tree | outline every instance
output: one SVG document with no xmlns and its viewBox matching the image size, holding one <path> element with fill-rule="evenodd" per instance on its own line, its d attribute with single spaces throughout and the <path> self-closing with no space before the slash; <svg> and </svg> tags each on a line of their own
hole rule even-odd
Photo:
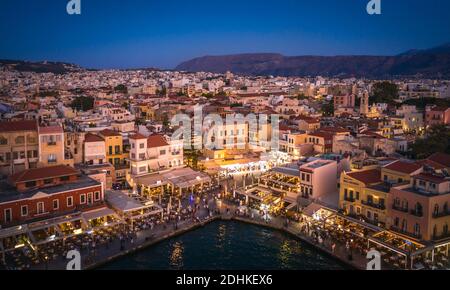
<svg viewBox="0 0 450 290">
<path fill-rule="evenodd" d="M 450 105 L 450 100 L 438 98 L 430 97 L 422 97 L 420 98 L 414 99 L 410 99 L 403 102 L 403 104 L 411 105 L 415 105 L 418 109 L 423 109 L 428 105 L 436 105 L 439 107 L 449 107 Z"/>
<path fill-rule="evenodd" d="M 88 111 L 94 108 L 94 98 L 89 96 L 79 96 L 74 99 L 71 104 L 71 108 L 80 111 Z"/>
<path fill-rule="evenodd" d="M 128 92 L 128 91 L 127 87 L 123 84 L 120 84 L 114 88 L 114 90 L 115 92 L 127 94 Z"/>
<path fill-rule="evenodd" d="M 296 98 L 299 100 L 305 100 L 310 99 L 302 93 L 300 94 L 298 94 Z"/>
<path fill-rule="evenodd" d="M 432 126 L 428 131 L 424 139 L 418 139 L 411 147 L 411 152 L 413 156 L 418 159 L 423 159 L 428 157 L 434 153 L 439 152 L 450 154 L 450 129 L 443 125 Z"/>
<path fill-rule="evenodd" d="M 321 108 L 323 116 L 333 116 L 334 114 L 334 101 L 332 100 L 328 102 L 323 104 Z"/>
<path fill-rule="evenodd" d="M 394 100 L 398 98 L 399 94 L 399 90 L 397 85 L 388 81 L 384 81 L 382 82 L 378 82 L 374 84 L 372 92 L 373 96 L 372 100 L 373 100 L 374 103 L 382 103 L 395 104 Z"/>
</svg>

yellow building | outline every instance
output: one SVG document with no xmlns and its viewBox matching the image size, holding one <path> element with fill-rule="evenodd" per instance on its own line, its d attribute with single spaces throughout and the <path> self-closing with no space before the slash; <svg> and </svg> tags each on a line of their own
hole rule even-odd
<svg viewBox="0 0 450 290">
<path fill-rule="evenodd" d="M 50 126 L 48 127 L 38 127 L 39 139 L 39 160 L 38 167 L 45 167 L 57 165 L 63 165 L 74 166 L 74 161 L 70 154 L 66 155 L 65 148 L 65 141 L 64 139 L 65 135 L 62 126 Z"/>
<path fill-rule="evenodd" d="M 398 160 L 382 167 L 381 172 L 381 176 L 383 181 L 390 184 L 396 184 L 405 182 L 409 182 L 411 180 L 411 176 L 418 174 L 422 172 L 422 168 L 421 164 Z"/>
<path fill-rule="evenodd" d="M 121 134 L 117 132 L 112 130 L 107 129 L 100 132 L 100 136 L 105 140 L 106 161 L 113 165 L 115 169 L 115 174 L 116 182 L 120 182 L 125 181 L 127 171 L 129 171 L 129 166 L 127 162 L 128 153 L 124 152 L 123 142 L 123 138 Z"/>
<path fill-rule="evenodd" d="M 373 169 L 349 173 L 343 173 L 340 180 L 341 186 L 340 193 L 339 206 L 347 214 L 363 218 L 367 222 L 382 226 L 385 226 L 388 221 L 388 215 L 386 205 L 391 187 L 396 184 L 408 182 L 411 180 L 411 176 L 422 172 L 422 166 L 416 163 L 398 160 L 381 167 Z"/>
<path fill-rule="evenodd" d="M 340 186 L 339 207 L 348 215 L 362 218 L 366 221 L 377 225 L 386 223 L 386 218 L 387 212 L 385 204 L 386 204 L 388 190 L 384 188 L 380 178 L 381 174 L 380 169 L 373 169 L 369 170 L 349 173 L 342 173 L 340 181 Z"/>
</svg>

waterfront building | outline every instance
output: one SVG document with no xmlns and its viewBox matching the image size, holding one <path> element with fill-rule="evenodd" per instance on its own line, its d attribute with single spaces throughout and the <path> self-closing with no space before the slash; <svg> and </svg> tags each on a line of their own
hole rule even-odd
<svg viewBox="0 0 450 290">
<path fill-rule="evenodd" d="M 131 176 L 136 176 L 143 175 L 165 169 L 174 168 L 183 166 L 183 140 L 171 140 L 167 137 L 160 135 L 153 135 L 146 137 L 138 133 L 129 137 L 131 146 L 130 153 Z"/>
<path fill-rule="evenodd" d="M 0 194 L 0 226 L 6 227 L 62 215 L 72 213 L 83 208 L 87 208 L 102 204 L 104 199 L 103 184 L 93 179 L 83 175 L 80 176 L 80 172 L 71 167 L 64 165 L 50 166 L 52 167 L 30 169 L 10 175 L 7 183 L 2 183 L 2 194 Z"/>
<path fill-rule="evenodd" d="M 340 181 L 340 191 L 339 206 L 346 214 L 359 217 L 370 223 L 384 227 L 390 218 L 388 214 L 387 203 L 391 188 L 394 184 L 399 184 L 410 181 L 413 176 L 422 172 L 423 168 L 421 165 L 412 162 L 397 160 L 381 167 L 377 166 L 373 169 L 342 174 Z"/>
<path fill-rule="evenodd" d="M 450 221 L 450 212 L 449 208 L 450 198 L 450 178 L 440 175 L 423 172 L 412 177 L 409 183 L 395 186 L 391 189 L 388 200 L 388 213 L 390 217 L 388 224 L 388 228 L 392 230 L 419 240 L 441 242 L 450 238 L 450 233 L 449 229 Z"/>
<path fill-rule="evenodd" d="M 73 166 L 73 160 L 65 154 L 65 147 L 64 132 L 62 126 L 50 126 L 46 127 L 38 127 L 39 141 L 39 167 L 44 167 L 63 164 Z"/>
<path fill-rule="evenodd" d="M 15 173 L 31 168 L 36 168 L 39 160 L 39 150 L 38 127 L 37 122 L 33 120 L 20 120 L 22 121 L 0 122 L 0 174 L 8 176 Z"/>
</svg>

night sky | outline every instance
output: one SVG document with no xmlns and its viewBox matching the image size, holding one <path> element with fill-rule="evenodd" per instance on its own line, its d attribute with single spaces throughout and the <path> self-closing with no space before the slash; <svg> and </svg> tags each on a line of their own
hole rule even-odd
<svg viewBox="0 0 450 290">
<path fill-rule="evenodd" d="M 67 0 L 0 0 L 0 59 L 50 60 L 71 62 L 93 68 L 118 68 L 149 67 L 172 68 L 183 61 L 197 56 L 257 52 L 275 52 L 287 55 L 333 55 L 352 54 L 393 55 L 412 49 L 428 48 L 450 42 L 450 0 L 382 0 L 382 15 L 369 16 L 366 12 L 366 5 L 370 0 L 278 0 L 274 1 L 264 0 L 187 0 L 183 1 L 167 0 L 82 0 L 82 14 L 69 16 L 66 12 Z"/>
</svg>

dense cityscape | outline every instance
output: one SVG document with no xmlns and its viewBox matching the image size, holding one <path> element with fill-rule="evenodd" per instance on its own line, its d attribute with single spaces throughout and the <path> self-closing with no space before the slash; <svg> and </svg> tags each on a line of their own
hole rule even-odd
<svg viewBox="0 0 450 290">
<path fill-rule="evenodd" d="M 440 0 L 327 0 L 323 1 L 293 0 L 264 1 L 102 0 L 1 0 L 0 5 L 0 266 L 4 286 L 32 283 L 34 288 L 50 274 L 50 283 L 84 287 L 92 281 L 129 287 L 141 281 L 146 287 L 201 288 L 278 288 L 320 286 L 356 285 L 354 277 L 363 280 L 362 286 L 387 281 L 371 275 L 395 275 L 388 281 L 400 284 L 446 280 L 437 276 L 450 270 L 450 17 L 450 1 Z M 92 280 L 75 276 L 93 275 Z M 435 276 L 421 279 L 420 274 Z"/>
<path fill-rule="evenodd" d="M 12 65 L 4 65 L 0 74 L 0 235 L 1 267 L 5 269 L 66 269 L 67 253 L 73 250 L 81 251 L 82 269 L 96 268 L 109 260 L 218 220 L 233 220 L 281 230 L 329 254 L 352 268 L 366 269 L 368 253 L 376 249 L 381 255 L 382 269 L 449 269 L 450 177 L 450 81 L 415 78 L 380 80 L 357 78 L 249 76 L 244 75 L 157 70 L 88 70 L 70 65 L 64 73 L 20 71 Z M 200 130 L 188 135 L 176 133 L 187 124 Z M 214 122 L 197 119 L 196 110 L 207 116 L 214 116 Z M 251 120 L 244 117 L 256 115 L 256 131 Z M 219 122 L 230 117 L 233 122 Z"/>
</svg>

